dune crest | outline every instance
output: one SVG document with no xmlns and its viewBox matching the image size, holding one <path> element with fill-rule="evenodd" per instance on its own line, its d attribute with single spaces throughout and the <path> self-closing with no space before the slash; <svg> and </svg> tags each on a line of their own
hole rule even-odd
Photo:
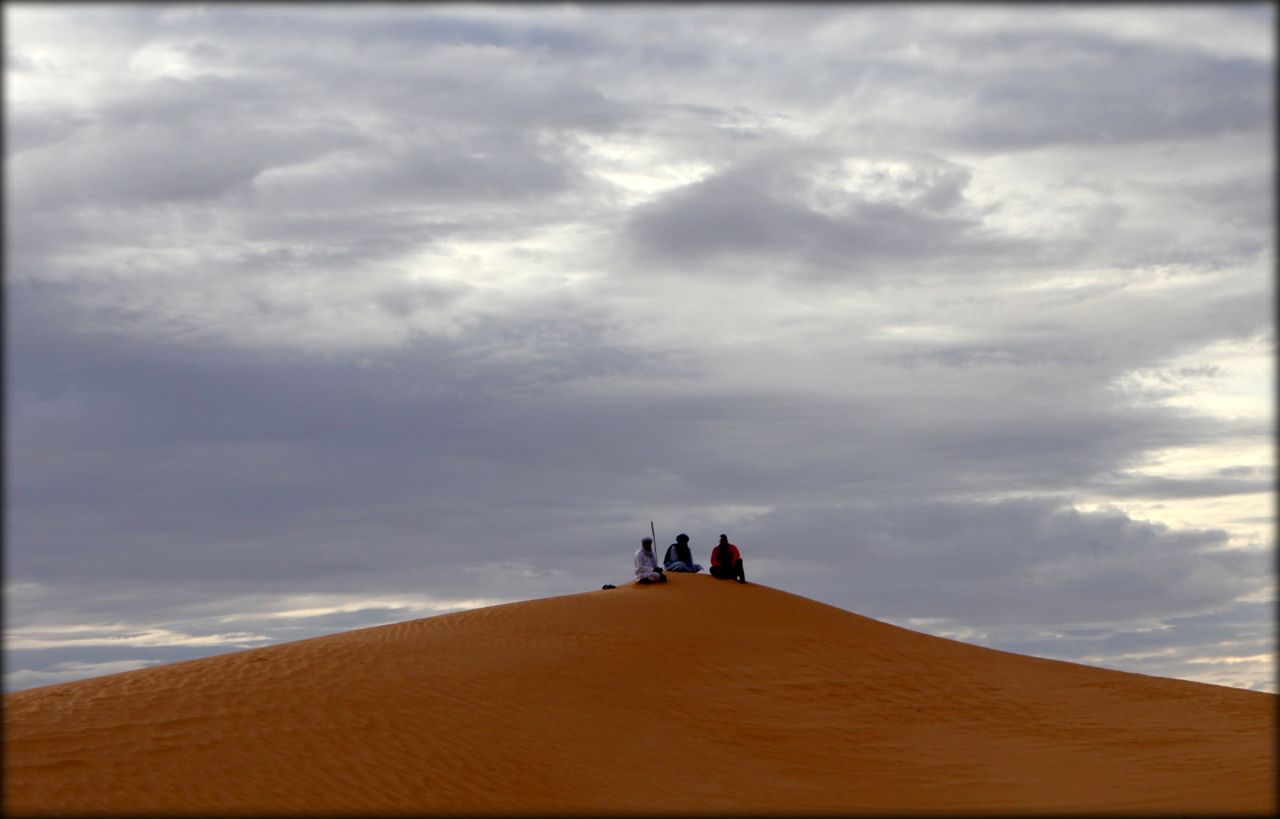
<svg viewBox="0 0 1280 819">
<path fill-rule="evenodd" d="M 1273 813 L 1276 695 L 1107 670 L 1005 653 L 909 631 L 765 586 L 683 575 L 662 586 L 622 588 L 490 607 L 18 692 L 5 696 L 4 809 L 8 815 L 98 812 L 182 814 L 359 813 L 671 813 L 938 812 Z"/>
</svg>

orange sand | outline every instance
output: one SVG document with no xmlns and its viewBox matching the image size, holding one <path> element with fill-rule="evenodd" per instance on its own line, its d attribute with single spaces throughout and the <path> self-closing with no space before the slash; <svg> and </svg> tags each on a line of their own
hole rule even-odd
<svg viewBox="0 0 1280 819">
<path fill-rule="evenodd" d="M 8 814 L 104 811 L 123 813 L 571 813 L 1046 812 L 1271 813 L 1275 808 L 1276 695 L 1112 671 L 1006 653 L 912 632 L 761 585 L 742 585 L 700 576 L 679 576 L 664 586 L 622 588 L 485 608 L 13 693 L 5 697 L 4 810 Z"/>
</svg>

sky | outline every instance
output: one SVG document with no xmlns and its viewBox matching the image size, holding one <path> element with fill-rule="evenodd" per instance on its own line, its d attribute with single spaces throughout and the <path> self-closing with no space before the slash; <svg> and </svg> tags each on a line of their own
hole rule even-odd
<svg viewBox="0 0 1280 819">
<path fill-rule="evenodd" d="M 742 550 L 747 579 L 898 625 L 993 648 L 1143 673 L 1275 692 L 1275 10 L 1273 4 L 1000 5 L 5 4 L 5 689 L 14 690 L 493 604 L 583 592 L 630 581 L 634 551 L 654 523 L 660 551 L 682 531 L 703 563 L 722 531 Z M 688 623 L 707 635 L 732 624 Z"/>
</svg>

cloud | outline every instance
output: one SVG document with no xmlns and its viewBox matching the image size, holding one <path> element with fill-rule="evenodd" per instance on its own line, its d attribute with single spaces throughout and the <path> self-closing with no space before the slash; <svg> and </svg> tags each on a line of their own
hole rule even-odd
<svg viewBox="0 0 1280 819">
<path fill-rule="evenodd" d="M 971 269 L 979 264 L 1006 264 L 1008 255 L 1030 249 L 1017 239 L 993 234 L 970 207 L 965 209 L 964 190 L 971 175 L 966 169 L 922 159 L 893 175 L 884 170 L 854 176 L 838 160 L 809 164 L 787 157 L 770 156 L 746 162 L 674 191 L 635 210 L 626 227 L 629 248 L 649 270 L 655 262 L 678 271 L 705 272 L 723 258 L 725 275 L 758 275 L 780 261 L 786 274 L 833 276 L 850 279 L 902 268 L 914 271 Z"/>
<path fill-rule="evenodd" d="M 1122 512 L 1081 513 L 1057 500 L 1024 499 L 982 503 L 929 501 L 873 502 L 851 498 L 847 506 L 771 512 L 754 522 L 753 533 L 765 544 L 794 544 L 796 556 L 807 565 L 840 563 L 848 567 L 843 577 L 822 582 L 826 599 L 838 599 L 871 616 L 937 618 L 980 627 L 1012 622 L 1060 628 L 1101 623 L 1125 623 L 1219 608 L 1267 585 L 1269 556 L 1221 549 L 1227 534 L 1212 530 L 1172 530 L 1162 524 L 1132 519 Z M 764 554 L 786 571 L 787 555 L 771 549 Z"/>
<path fill-rule="evenodd" d="M 1222 497 L 1231 495 L 1265 493 L 1274 488 L 1275 482 L 1273 477 L 1248 480 L 1227 478 L 1213 479 L 1139 478 L 1126 481 L 1118 481 L 1101 489 L 1107 496 L 1119 498 L 1146 497 L 1151 498 L 1189 498 Z"/>
<path fill-rule="evenodd" d="M 11 157 L 22 152 L 46 146 L 56 145 L 73 137 L 77 131 L 89 122 L 86 118 L 69 110 L 34 110 L 24 107 L 16 107 L 6 112 L 6 157 Z"/>
<path fill-rule="evenodd" d="M 316 202 L 332 202 L 343 210 L 369 205 L 384 208 L 397 202 L 418 207 L 445 202 L 464 207 L 473 203 L 525 201 L 560 195 L 580 184 L 576 169 L 563 152 L 522 135 L 483 130 L 450 137 L 417 135 L 407 138 L 382 138 L 382 145 L 340 164 L 308 168 L 305 173 L 276 176 L 258 186 L 265 205 L 276 207 L 313 207 Z"/>
<path fill-rule="evenodd" d="M 1064 15 L 1053 25 L 1030 24 L 1025 17 L 1008 17 L 981 30 L 948 30 L 948 14 L 922 18 L 912 33 L 913 53 L 891 53 L 879 59 L 873 77 L 882 72 L 886 81 L 872 85 L 859 101 L 864 108 L 893 110 L 883 96 L 907 94 L 916 102 L 894 118 L 873 115 L 871 127 L 906 130 L 908 123 L 919 128 L 917 147 L 944 142 L 972 152 L 1022 151 L 1072 144 L 1100 145 L 1199 138 L 1262 127 L 1270 101 L 1270 67 L 1262 56 L 1208 53 L 1198 46 L 1127 38 L 1123 34 L 1080 26 L 1107 18 L 1107 11 Z"/>
<path fill-rule="evenodd" d="M 1030 391 L 1015 396 L 1001 372 L 948 378 L 944 369 L 895 381 L 870 368 L 881 389 L 852 399 L 780 392 L 771 388 L 663 387 L 666 362 L 608 342 L 609 325 L 568 327 L 556 319 L 506 322 L 450 344 L 423 343 L 367 362 L 192 345 L 158 345 L 97 335 L 75 338 L 48 326 L 60 302 L 31 301 L 19 287 L 13 304 L 23 307 L 11 348 L 19 355 L 12 370 L 13 568 L 25 576 L 72 578 L 90 567 L 99 578 L 175 580 L 195 573 L 206 581 L 258 585 L 284 582 L 329 584 L 341 577 L 386 578 L 416 573 L 424 583 L 440 582 L 414 555 L 424 549 L 449 566 L 479 565 L 508 558 L 528 531 L 553 533 L 581 514 L 602 521 L 644 496 L 679 505 L 679 498 L 696 498 L 690 509 L 734 503 L 797 510 L 836 505 L 851 496 L 885 504 L 905 493 L 988 495 L 1006 490 L 1075 491 L 1110 488 L 1115 470 L 1144 451 L 1185 440 L 1206 425 L 1199 419 L 1104 403 L 1082 394 L 1074 404 Z M 547 559 L 603 569 L 609 561 L 596 545 L 610 527 L 600 522 L 557 544 Z M 878 524 L 860 521 L 833 528 L 875 531 Z M 667 478 L 656 485 L 642 466 L 659 468 Z M 1209 532 L 1194 543 L 1217 546 L 1223 537 Z M 1015 538 L 991 547 L 999 553 L 1020 548 Z M 932 530 L 917 534 L 921 543 L 938 542 Z M 1022 510 L 1019 525 L 1030 530 L 1031 511 Z M 491 508 L 509 508 L 505 515 L 476 515 Z M 1132 530 L 1118 527 L 1118 550 Z M 893 563 L 885 573 L 916 571 Z M 781 532 L 761 537 L 790 542 Z"/>
<path fill-rule="evenodd" d="M 106 674 L 286 641 L 508 602 L 501 599 L 440 599 L 417 594 L 369 597 L 349 594 L 242 595 L 233 599 L 209 594 L 176 594 L 159 601 L 154 593 L 146 598 L 162 612 L 163 623 L 157 625 L 153 616 L 136 610 L 121 613 L 110 595 L 91 595 L 79 601 L 56 599 L 57 587 L 26 584 L 6 590 L 18 618 L 26 619 L 38 612 L 44 625 L 9 628 L 5 634 L 6 662 L 11 669 L 4 678 L 7 691 Z M 79 622 L 96 614 L 131 618 L 125 622 Z"/>
<path fill-rule="evenodd" d="M 355 143 L 353 136 L 338 129 L 304 123 L 283 127 L 267 125 L 262 114 L 272 106 L 275 94 L 263 93 L 261 87 L 214 77 L 202 77 L 191 80 L 167 78 L 148 81 L 103 103 L 93 114 L 83 111 L 72 117 L 63 114 L 64 129 L 74 122 L 78 130 L 58 140 L 45 139 L 44 150 L 28 149 L 10 160 L 10 177 L 14 195 L 29 208 L 44 209 L 74 206 L 130 206 L 217 198 L 247 187 L 252 180 L 269 169 L 302 163 Z M 250 126 L 228 126 L 229 122 L 248 117 L 262 123 Z"/>
<path fill-rule="evenodd" d="M 89 663 L 70 661 L 57 663 L 45 670 L 19 669 L 6 672 L 4 678 L 6 691 L 14 691 L 37 686 L 49 685 L 109 674 L 120 673 L 153 666 L 162 661 L 151 659 L 127 659 L 96 663 Z"/>
<path fill-rule="evenodd" d="M 1209 683 L 1268 691 L 1273 690 L 1275 674 L 1274 603 L 1238 602 L 1201 614 L 1160 618 L 1127 627 L 1046 629 L 1033 627 L 1003 626 L 981 634 L 983 643 L 1019 653 L 1056 657 L 1082 663 L 1161 676 L 1179 677 Z"/>
<path fill-rule="evenodd" d="M 91 646 L 163 647 L 180 646 L 208 646 L 233 645 L 239 647 L 268 640 L 268 637 L 247 632 L 231 632 L 196 636 L 159 628 L 152 628 L 139 631 L 109 625 L 100 627 L 79 626 L 68 629 L 18 629 L 6 632 L 6 650 L 21 650 Z"/>
</svg>

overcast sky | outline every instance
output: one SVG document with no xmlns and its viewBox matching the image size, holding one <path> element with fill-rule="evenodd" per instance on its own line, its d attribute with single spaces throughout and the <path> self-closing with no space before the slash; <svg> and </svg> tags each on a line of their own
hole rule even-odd
<svg viewBox="0 0 1280 819">
<path fill-rule="evenodd" d="M 661 549 L 683 530 L 703 563 L 721 531 L 741 548 L 749 579 L 892 623 L 1002 649 L 1160 675 L 1275 691 L 1274 204 L 1274 5 L 1009 5 L 90 5 L 5 3 L 6 688 L 16 689 L 483 605 L 591 590 L 631 579 L 632 554 L 653 520 Z"/>
</svg>

